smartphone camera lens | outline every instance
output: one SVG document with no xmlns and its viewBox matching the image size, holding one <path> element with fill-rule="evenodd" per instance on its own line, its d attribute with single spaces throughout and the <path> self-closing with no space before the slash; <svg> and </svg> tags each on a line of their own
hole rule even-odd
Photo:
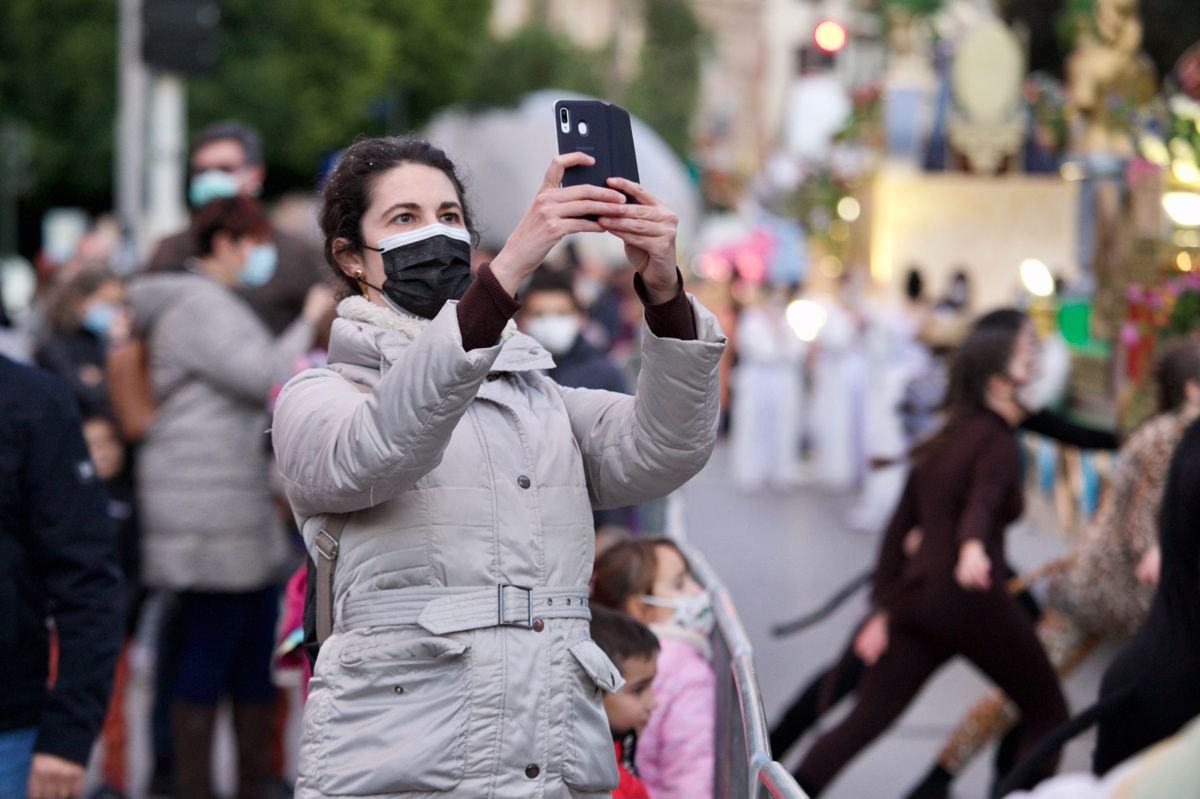
<svg viewBox="0 0 1200 799">
<path fill-rule="evenodd" d="M 560 108 L 560 124 L 561 130 L 565 133 L 569 133 L 570 129 L 570 121 L 568 108 Z"/>
</svg>

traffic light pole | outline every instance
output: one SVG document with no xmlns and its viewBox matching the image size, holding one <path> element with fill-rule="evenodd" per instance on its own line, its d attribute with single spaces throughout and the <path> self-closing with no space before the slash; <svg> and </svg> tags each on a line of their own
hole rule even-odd
<svg viewBox="0 0 1200 799">
<path fill-rule="evenodd" d="M 178 74 L 156 71 L 152 74 L 150 89 L 150 123 L 148 157 L 148 184 L 146 232 L 151 241 L 175 232 L 186 224 L 187 216 L 183 201 L 184 193 L 186 110 L 186 80 Z"/>
<path fill-rule="evenodd" d="M 118 12 L 118 122 L 114 180 L 115 202 L 122 235 L 121 253 L 116 268 L 126 274 L 135 270 L 144 257 L 146 244 L 143 229 L 147 70 L 142 58 L 142 0 L 120 0 Z"/>
</svg>

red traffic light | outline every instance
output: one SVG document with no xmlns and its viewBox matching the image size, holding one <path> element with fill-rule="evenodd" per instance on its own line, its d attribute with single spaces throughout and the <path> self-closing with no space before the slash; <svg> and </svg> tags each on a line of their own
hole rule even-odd
<svg viewBox="0 0 1200 799">
<path fill-rule="evenodd" d="M 827 53 L 834 53 L 839 51 L 847 44 L 848 36 L 845 27 L 839 23 L 832 20 L 824 20 L 815 26 L 813 33 L 813 41 L 819 49 Z"/>
</svg>

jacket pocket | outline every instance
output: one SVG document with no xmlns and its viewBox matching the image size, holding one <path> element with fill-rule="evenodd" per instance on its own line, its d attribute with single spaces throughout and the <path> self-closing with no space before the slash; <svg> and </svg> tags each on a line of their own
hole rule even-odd
<svg viewBox="0 0 1200 799">
<path fill-rule="evenodd" d="M 616 693 L 624 683 L 617 668 L 598 645 L 589 638 L 576 642 L 568 648 L 572 658 L 568 663 L 570 695 L 567 730 L 571 736 L 571 745 L 567 750 L 563 765 L 563 778 L 566 784 L 580 791 L 610 791 L 618 785 L 618 773 L 612 737 L 603 705 L 602 692 Z"/>
<path fill-rule="evenodd" d="M 460 782 L 464 774 L 471 677 L 468 646 L 447 638 L 418 638 L 364 646 L 342 650 L 326 678 L 328 693 L 319 714 L 320 740 L 315 752 L 312 777 L 326 796 L 388 794 L 406 791 L 449 791 Z"/>
</svg>

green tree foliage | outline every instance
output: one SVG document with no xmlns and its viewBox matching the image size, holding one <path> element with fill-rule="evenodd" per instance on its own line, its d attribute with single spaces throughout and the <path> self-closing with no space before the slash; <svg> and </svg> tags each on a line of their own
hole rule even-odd
<svg viewBox="0 0 1200 799">
<path fill-rule="evenodd" d="M 451 4 L 433 0 L 349 0 L 337 4 L 321 0 L 223 0 L 220 64 L 212 74 L 189 82 L 190 125 L 194 128 L 216 119 L 237 117 L 262 130 L 272 187 L 310 186 L 320 155 L 349 143 L 355 136 L 401 132 L 424 122 L 437 108 L 462 99 L 473 77 L 475 61 L 485 39 L 490 0 L 457 0 Z"/>
<path fill-rule="evenodd" d="M 33 131 L 31 181 L 27 203 L 79 204 L 100 209 L 110 205 L 114 118 L 116 106 L 116 0 L 3 0 L 0 4 L 0 118 L 19 119 Z"/>
<path fill-rule="evenodd" d="M 343 0 L 221 0 L 220 61 L 214 72 L 188 81 L 189 129 L 194 130 L 218 118 L 239 118 L 262 130 L 273 189 L 310 186 L 320 156 L 360 135 L 395 132 L 420 125 L 440 106 L 463 100 L 476 76 L 476 62 L 486 46 L 490 0 Z M 26 208 L 78 204 L 98 211 L 111 207 L 113 147 L 117 105 L 117 0 L 0 0 L 0 117 L 23 121 L 33 132 L 33 186 L 24 199 Z"/>
<path fill-rule="evenodd" d="M 697 103 L 700 73 L 700 59 L 704 36 L 702 26 L 686 0 L 646 0 L 644 5 L 646 17 L 646 36 L 639 69 L 626 94 L 626 106 L 631 112 L 645 121 L 682 157 L 690 152 L 690 124 Z"/>
<path fill-rule="evenodd" d="M 479 62 L 472 89 L 467 98 L 473 106 L 513 106 L 525 93 L 549 87 L 596 95 L 603 94 L 602 56 L 580 50 L 563 37 L 538 22 L 532 22 L 507 39 L 490 41 Z"/>
</svg>

